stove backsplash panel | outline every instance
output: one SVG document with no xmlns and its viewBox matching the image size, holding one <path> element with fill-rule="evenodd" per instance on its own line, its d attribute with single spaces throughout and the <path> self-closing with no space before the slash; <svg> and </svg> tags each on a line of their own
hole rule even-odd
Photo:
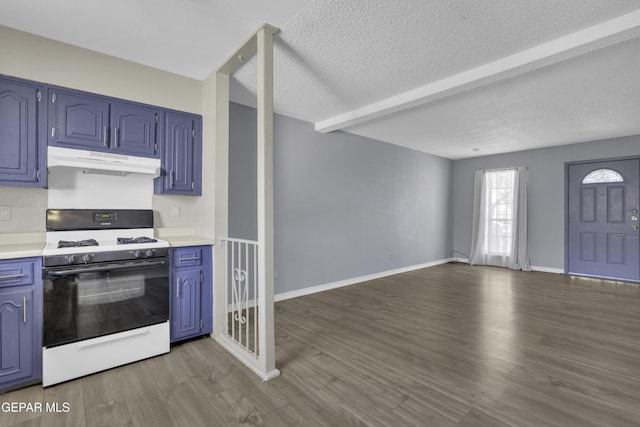
<svg viewBox="0 0 640 427">
<path fill-rule="evenodd" d="M 53 209 L 91 209 L 96 208 L 101 209 L 105 208 L 114 209 L 152 209 L 153 185 L 153 180 L 149 175 L 135 174 L 129 174 L 124 176 L 89 173 L 79 169 L 63 168 L 51 168 L 49 177 L 48 208 Z"/>
<path fill-rule="evenodd" d="M 0 205 L 12 207 L 11 221 L 0 221 L 0 241 L 4 233 L 20 233 L 45 232 L 46 208 L 73 208 L 148 209 L 154 209 L 154 222 L 156 227 L 192 227 L 192 204 L 199 198 L 176 195 L 153 195 L 152 181 L 150 177 L 145 178 L 148 182 L 138 180 L 135 176 L 105 176 L 76 173 L 61 173 L 64 168 L 50 168 L 49 189 L 5 186 L 0 186 Z"/>
</svg>

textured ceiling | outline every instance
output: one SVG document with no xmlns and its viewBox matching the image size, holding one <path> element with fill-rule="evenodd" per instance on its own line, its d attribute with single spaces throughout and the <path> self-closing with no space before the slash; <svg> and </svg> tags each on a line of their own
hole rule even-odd
<svg viewBox="0 0 640 427">
<path fill-rule="evenodd" d="M 316 0 L 282 26 L 277 41 L 275 77 L 278 96 L 277 109 L 285 114 L 294 114 L 303 119 L 315 122 L 335 115 L 342 111 L 359 107 L 490 62 L 640 8 L 638 1 L 566 0 L 472 0 L 450 1 L 398 0 L 379 1 L 367 0 Z M 296 97 L 306 99 L 293 102 Z"/>
<path fill-rule="evenodd" d="M 275 110 L 282 114 L 316 123 L 518 53 L 634 11 L 640 7 L 637 1 L 565 0 L 561 1 L 521 0 L 477 0 L 440 2 L 409 0 L 372 1 L 368 0 L 316 0 L 290 19 L 276 38 L 275 59 Z M 535 71 L 361 124 L 342 128 L 346 131 L 450 158 L 461 158 L 640 133 L 640 120 L 630 120 L 628 112 L 618 116 L 617 111 L 640 111 L 640 97 L 634 97 L 638 88 L 638 62 L 632 58 L 640 57 L 637 42 L 623 46 L 600 49 L 579 57 L 578 62 L 566 61 Z M 233 76 L 232 96 L 238 101 L 249 104 L 255 92 L 255 63 L 249 62 Z M 602 62 L 629 56 L 628 68 L 607 66 Z M 601 108 L 590 108 L 601 99 L 609 102 Z"/>
<path fill-rule="evenodd" d="M 476 89 L 345 129 L 349 132 L 382 140 L 449 158 L 455 159 L 595 140 L 636 134 L 640 134 L 640 39 L 634 39 L 589 54 Z"/>
<path fill-rule="evenodd" d="M 0 24 L 200 80 L 223 63 L 261 22 L 268 22 L 280 28 L 275 47 L 275 112 L 315 123 L 319 130 L 339 129 L 453 159 L 640 133 L 638 71 L 640 52 L 640 12 L 630 19 L 632 30 L 587 48 L 573 48 L 565 58 L 546 61 L 545 49 L 562 39 L 573 40 L 583 37 L 581 32 L 610 23 L 604 34 L 615 32 L 616 20 L 640 11 L 638 0 L 463 0 L 447 1 L 409 0 L 145 0 L 100 2 L 96 0 L 0 0 Z M 469 86 L 461 85 L 415 104 L 404 103 L 352 122 L 339 119 L 434 85 L 438 85 L 492 64 L 506 64 L 511 57 L 536 49 L 544 56 L 535 66 L 514 73 L 515 67 Z M 233 76 L 232 99 L 250 105 L 255 97 L 255 60 L 250 60 Z"/>
</svg>

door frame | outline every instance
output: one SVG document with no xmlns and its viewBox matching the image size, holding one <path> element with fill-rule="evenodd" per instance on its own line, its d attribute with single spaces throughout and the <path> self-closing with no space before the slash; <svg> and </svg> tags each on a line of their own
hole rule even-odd
<svg viewBox="0 0 640 427">
<path fill-rule="evenodd" d="M 633 155 L 631 156 L 624 156 L 607 158 L 593 159 L 565 162 L 564 181 L 565 191 L 564 208 L 565 212 L 564 237 L 564 274 L 569 275 L 569 167 L 575 165 L 604 162 L 626 160 L 640 160 L 640 155 Z M 580 277 L 591 277 L 601 279 L 601 277 L 585 275 L 581 275 Z M 624 280 L 629 282 L 638 283 L 638 282 L 630 280 Z M 616 280 L 614 279 L 605 279 L 608 280 Z"/>
</svg>

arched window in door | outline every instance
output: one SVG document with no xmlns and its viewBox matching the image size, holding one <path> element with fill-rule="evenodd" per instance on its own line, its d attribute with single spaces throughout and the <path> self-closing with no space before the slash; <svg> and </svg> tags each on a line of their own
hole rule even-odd
<svg viewBox="0 0 640 427">
<path fill-rule="evenodd" d="M 617 172 L 611 169 L 596 169 L 585 176 L 583 180 L 582 179 L 582 184 L 593 184 L 604 183 L 625 182 L 624 178 Z"/>
</svg>

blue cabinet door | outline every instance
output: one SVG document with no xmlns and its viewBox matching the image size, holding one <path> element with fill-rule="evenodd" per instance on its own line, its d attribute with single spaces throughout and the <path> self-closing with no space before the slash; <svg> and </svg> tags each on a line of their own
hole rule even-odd
<svg viewBox="0 0 640 427">
<path fill-rule="evenodd" d="M 43 89 L 39 86 L 8 79 L 0 79 L 0 185 L 45 186 L 46 173 L 41 173 L 46 169 L 43 139 L 43 113 L 40 109 L 39 103 Z"/>
<path fill-rule="evenodd" d="M 164 144 L 162 156 L 162 174 L 156 183 L 155 194 L 170 194 L 201 195 L 201 183 L 202 141 L 201 136 L 202 120 L 200 116 L 170 111 L 166 111 L 164 117 Z"/>
<path fill-rule="evenodd" d="M 201 269 L 180 269 L 172 274 L 173 289 L 172 301 L 171 324 L 171 341 L 191 336 L 195 336 L 200 333 L 201 325 L 200 319 Z"/>
<path fill-rule="evenodd" d="M 212 277 L 212 246 L 207 246 L 173 248 L 171 252 L 172 284 L 171 307 L 171 342 L 206 334 L 213 333 L 213 300 Z"/>
<path fill-rule="evenodd" d="M 53 89 L 49 90 L 49 130 L 48 141 L 50 145 L 56 145 L 88 150 L 103 151 L 109 150 L 109 102 L 101 98 L 90 95 Z"/>
<path fill-rule="evenodd" d="M 0 388 L 7 385 L 12 384 L 34 377 L 35 373 L 35 350 L 34 329 L 35 323 L 34 319 L 35 311 L 34 306 L 33 289 L 25 287 L 0 291 Z"/>
<path fill-rule="evenodd" d="M 127 103 L 119 103 L 115 102 L 111 104 L 110 121 L 111 126 L 110 133 L 110 146 L 112 150 L 128 154 L 149 157 L 159 157 L 158 146 L 158 141 L 160 110 L 149 107 Z"/>
</svg>

